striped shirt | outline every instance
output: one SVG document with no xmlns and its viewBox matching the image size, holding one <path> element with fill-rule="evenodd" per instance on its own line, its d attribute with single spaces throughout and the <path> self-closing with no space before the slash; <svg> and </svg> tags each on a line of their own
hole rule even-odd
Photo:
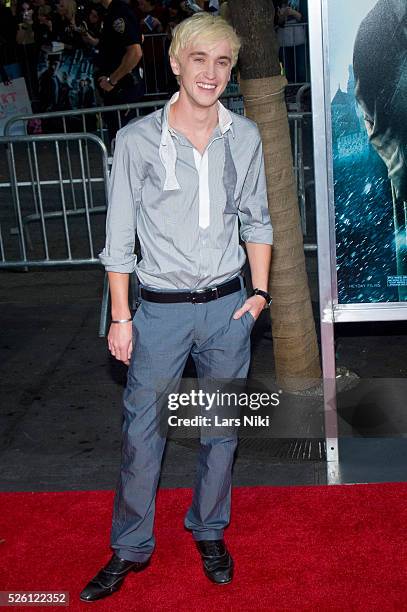
<svg viewBox="0 0 407 612">
<path fill-rule="evenodd" d="M 246 259 L 245 251 L 239 243 L 239 232 L 242 242 L 273 244 L 273 234 L 268 208 L 262 144 L 257 125 L 249 119 L 230 112 L 218 101 L 218 123 L 203 154 L 199 153 L 184 135 L 170 127 L 168 123 L 169 106 L 178 98 L 178 92 L 163 108 L 126 126 L 118 131 L 112 169 L 109 184 L 109 203 L 106 226 L 106 246 L 99 256 L 107 271 L 126 273 L 136 272 L 142 285 L 162 290 L 197 289 L 218 285 L 238 275 Z M 138 262 L 134 251 L 136 230 L 141 248 L 141 258 Z"/>
</svg>

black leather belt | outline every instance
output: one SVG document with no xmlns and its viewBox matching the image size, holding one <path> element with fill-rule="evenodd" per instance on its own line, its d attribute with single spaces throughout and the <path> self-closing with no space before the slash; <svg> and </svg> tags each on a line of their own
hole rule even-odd
<svg viewBox="0 0 407 612">
<path fill-rule="evenodd" d="M 176 303 L 187 302 L 195 304 L 200 303 L 204 303 L 223 297 L 238 291 L 241 289 L 240 277 L 237 277 L 217 287 L 187 292 L 171 292 L 153 291 L 140 287 L 140 293 L 141 297 L 146 300 L 151 302 L 166 303 Z M 243 283 L 245 287 L 245 282 L 243 278 Z"/>
</svg>

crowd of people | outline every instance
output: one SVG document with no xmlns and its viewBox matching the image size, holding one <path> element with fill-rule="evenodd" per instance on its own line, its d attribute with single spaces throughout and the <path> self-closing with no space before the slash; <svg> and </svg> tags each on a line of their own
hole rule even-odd
<svg viewBox="0 0 407 612">
<path fill-rule="evenodd" d="M 0 78 L 6 85 L 12 81 L 4 66 L 15 63 L 19 65 L 25 80 L 33 112 L 44 112 L 92 107 L 102 103 L 93 75 L 98 63 L 99 46 L 106 11 L 101 0 L 0 0 Z M 143 65 L 145 92 L 150 94 L 166 92 L 170 93 L 178 87 L 167 62 L 167 53 L 174 27 L 194 12 L 207 11 L 229 18 L 227 0 L 128 0 L 128 4 L 137 19 L 143 39 Z M 281 29 L 290 20 L 300 21 L 303 17 L 299 10 L 299 1 L 273 0 L 276 10 L 276 27 Z M 158 37 L 146 36 L 150 34 L 162 34 Z"/>
<path fill-rule="evenodd" d="M 92 106 L 96 105 L 97 97 L 92 77 L 94 67 L 97 63 L 98 47 L 103 26 L 105 10 L 99 0 L 11 0 L 10 6 L 6 6 L 6 0 L 0 0 L 0 78 L 5 84 L 10 83 L 11 79 L 4 68 L 9 64 L 18 63 L 23 73 L 34 111 L 62 110 Z M 184 19 L 197 11 L 208 11 L 218 14 L 220 10 L 219 0 L 130 0 L 129 4 L 139 22 L 142 35 L 163 34 L 159 47 L 144 49 L 145 72 L 148 73 L 149 55 L 154 55 L 154 60 L 164 72 L 167 68 L 163 65 L 163 40 L 168 37 L 168 47 L 174 27 Z M 149 89 L 159 89 L 160 83 L 152 82 Z M 157 75 L 150 74 L 152 80 L 157 81 Z"/>
</svg>

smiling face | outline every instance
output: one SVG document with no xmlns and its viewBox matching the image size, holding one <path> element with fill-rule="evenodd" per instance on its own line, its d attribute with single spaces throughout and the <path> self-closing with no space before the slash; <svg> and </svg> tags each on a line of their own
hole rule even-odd
<svg viewBox="0 0 407 612">
<path fill-rule="evenodd" d="M 197 40 L 192 40 L 185 49 L 181 49 L 177 58 L 171 57 L 171 66 L 174 73 L 178 78 L 180 85 L 180 94 L 186 94 L 192 103 L 201 107 L 208 107 L 213 105 L 224 91 L 229 80 L 232 66 L 232 52 L 230 43 L 228 39 L 224 39 L 214 42 L 209 42 Z"/>
</svg>

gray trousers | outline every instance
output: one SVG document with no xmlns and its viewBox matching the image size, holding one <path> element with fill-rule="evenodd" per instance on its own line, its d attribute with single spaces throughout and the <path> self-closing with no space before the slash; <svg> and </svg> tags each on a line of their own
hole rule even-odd
<svg viewBox="0 0 407 612">
<path fill-rule="evenodd" d="M 178 388 L 188 356 L 192 354 L 199 379 L 246 379 L 250 362 L 250 333 L 255 320 L 249 312 L 237 320 L 232 319 L 233 314 L 246 300 L 246 291 L 243 286 L 240 291 L 204 304 L 177 303 L 173 304 L 153 303 L 142 299 L 133 319 L 133 349 L 124 396 L 124 413 L 121 470 L 115 497 L 111 538 L 111 546 L 119 557 L 132 561 L 145 561 L 152 555 L 155 543 L 153 532 L 156 493 L 166 439 L 160 427 L 160 418 L 169 413 L 167 403 L 159 400 Z M 201 432 L 201 442 L 192 504 L 185 517 L 184 524 L 192 533 L 195 540 L 208 540 L 221 539 L 230 519 L 232 465 L 237 442 L 237 435 L 206 437 Z"/>
</svg>

